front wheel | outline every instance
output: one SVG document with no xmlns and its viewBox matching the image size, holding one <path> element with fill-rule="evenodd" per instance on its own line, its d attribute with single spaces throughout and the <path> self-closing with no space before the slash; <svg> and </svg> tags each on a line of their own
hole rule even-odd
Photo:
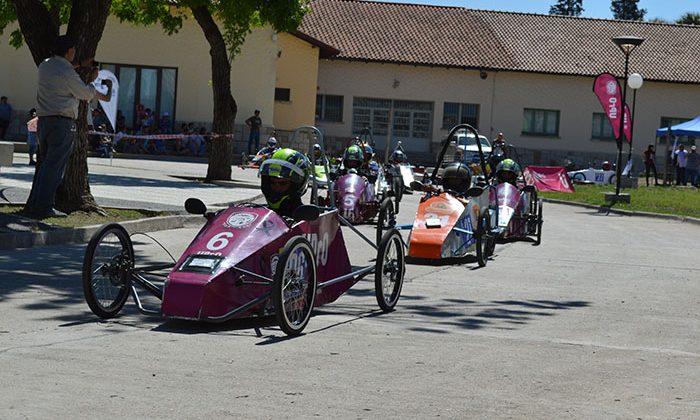
<svg viewBox="0 0 700 420">
<path fill-rule="evenodd" d="M 120 224 L 113 223 L 104 226 L 92 236 L 88 244 L 83 262 L 82 283 L 85 299 L 92 312 L 99 317 L 105 319 L 112 318 L 118 314 L 127 300 L 131 286 L 130 273 L 134 265 L 134 254 L 132 241 L 124 228 Z"/>
<path fill-rule="evenodd" d="M 542 230 L 543 225 L 542 210 L 543 206 L 541 201 L 538 202 L 537 217 L 537 227 L 536 240 L 534 244 L 535 245 L 539 245 L 541 244 L 541 240 Z"/>
<path fill-rule="evenodd" d="M 483 267 L 487 265 L 489 254 L 489 250 L 493 241 L 493 246 L 495 249 L 495 241 L 490 232 L 490 219 L 487 213 L 485 212 L 480 216 L 476 234 L 476 254 L 479 267 Z"/>
<path fill-rule="evenodd" d="M 385 198 L 380 207 L 380 210 L 378 215 L 376 233 L 376 242 L 378 245 L 381 241 L 385 233 L 396 225 L 396 218 L 393 204 L 391 198 Z"/>
<path fill-rule="evenodd" d="M 390 229 L 384 236 L 379 244 L 375 270 L 375 294 L 379 307 L 385 312 L 391 312 L 399 299 L 403 283 L 405 270 L 404 255 L 404 250 L 402 240 L 398 230 Z"/>
<path fill-rule="evenodd" d="M 400 176 L 394 176 L 392 180 L 392 189 L 394 194 L 395 206 L 395 213 L 399 213 L 399 204 L 402 199 L 404 187 L 403 180 Z"/>
<path fill-rule="evenodd" d="M 573 180 L 575 181 L 579 181 L 581 182 L 586 181 L 586 177 L 584 173 L 575 173 L 573 176 Z"/>
<path fill-rule="evenodd" d="M 288 241 L 280 254 L 273 280 L 272 300 L 277 321 L 283 332 L 289 336 L 299 335 L 307 325 L 313 309 L 317 286 L 316 265 L 313 249 L 307 240 L 302 237 L 295 237 Z"/>
</svg>

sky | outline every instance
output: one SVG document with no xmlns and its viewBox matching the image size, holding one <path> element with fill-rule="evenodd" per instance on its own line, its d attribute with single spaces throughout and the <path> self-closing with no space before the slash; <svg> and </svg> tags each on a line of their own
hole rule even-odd
<svg viewBox="0 0 700 420">
<path fill-rule="evenodd" d="M 476 9 L 494 10 L 520 12 L 548 14 L 550 6 L 557 4 L 557 0 L 378 0 L 382 1 L 390 1 L 400 3 L 412 3 L 462 7 Z M 638 8 L 647 10 L 645 17 L 647 21 L 656 18 L 661 18 L 669 22 L 673 22 L 687 12 L 700 13 L 700 0 L 639 0 Z M 613 19 L 612 13 L 610 10 L 611 0 L 583 0 L 584 13 L 580 16 L 584 17 Z"/>
</svg>

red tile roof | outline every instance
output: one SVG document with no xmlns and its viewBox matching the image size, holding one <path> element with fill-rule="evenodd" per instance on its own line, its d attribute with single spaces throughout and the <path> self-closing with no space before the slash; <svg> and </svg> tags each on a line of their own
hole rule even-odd
<svg viewBox="0 0 700 420">
<path fill-rule="evenodd" d="M 678 25 L 478 10 L 453 7 L 351 0 L 311 0 L 311 11 L 304 19 L 299 31 L 338 49 L 337 59 L 417 65 L 591 76 L 607 71 L 620 75 L 624 69 L 624 55 L 612 41 L 613 37 L 630 35 L 646 39 L 630 56 L 630 72 L 638 72 L 648 80 L 690 83 L 700 83 L 700 26 Z"/>
</svg>

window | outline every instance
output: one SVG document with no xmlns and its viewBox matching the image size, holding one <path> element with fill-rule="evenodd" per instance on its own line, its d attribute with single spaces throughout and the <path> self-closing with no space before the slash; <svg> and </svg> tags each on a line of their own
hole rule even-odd
<svg viewBox="0 0 700 420">
<path fill-rule="evenodd" d="M 593 113 L 592 124 L 592 138 L 602 140 L 616 140 L 614 135 L 613 130 L 608 117 L 605 113 Z"/>
<path fill-rule="evenodd" d="M 557 136 L 558 134 L 560 112 L 552 110 L 530 109 L 525 109 L 523 121 L 522 134 L 529 135 L 552 136 Z"/>
<path fill-rule="evenodd" d="M 316 119 L 319 121 L 342 122 L 343 112 L 343 96 L 335 95 L 316 95 Z"/>
<path fill-rule="evenodd" d="M 275 101 L 289 102 L 290 100 L 290 89 L 288 88 L 275 88 Z"/>
<path fill-rule="evenodd" d="M 118 110 L 124 117 L 124 123 L 127 128 L 134 128 L 136 124 L 136 105 L 141 104 L 146 108 L 150 108 L 157 119 L 165 113 L 169 113 L 171 121 L 175 121 L 175 117 L 177 86 L 177 69 L 173 68 L 102 63 L 102 68 L 115 74 L 119 82 Z"/>
<path fill-rule="evenodd" d="M 443 114 L 442 129 L 450 129 L 458 124 L 465 123 L 470 125 L 478 129 L 479 111 L 479 104 L 465 104 L 446 102 L 445 101 L 443 109 Z"/>
</svg>

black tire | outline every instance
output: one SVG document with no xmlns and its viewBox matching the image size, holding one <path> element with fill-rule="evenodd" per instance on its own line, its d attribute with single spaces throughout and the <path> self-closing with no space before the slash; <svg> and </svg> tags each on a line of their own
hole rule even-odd
<svg viewBox="0 0 700 420">
<path fill-rule="evenodd" d="M 476 254 L 479 267 L 483 267 L 487 265 L 488 257 L 488 249 L 493 238 L 491 238 L 488 213 L 484 212 L 480 217 L 476 232 Z"/>
<path fill-rule="evenodd" d="M 609 180 L 608 185 L 616 185 L 616 175 L 612 175 Z"/>
<path fill-rule="evenodd" d="M 543 206 L 542 201 L 538 201 L 537 216 L 537 228 L 536 239 L 534 245 L 537 245 L 536 246 L 541 244 L 541 240 L 542 230 L 543 225 L 542 210 Z"/>
<path fill-rule="evenodd" d="M 83 262 L 82 283 L 85 299 L 92 312 L 99 317 L 105 319 L 111 318 L 117 315 L 124 305 L 129 295 L 131 287 L 131 270 L 134 265 L 134 259 L 133 244 L 126 230 L 119 224 L 113 223 L 104 226 L 92 236 L 88 244 Z"/>
<path fill-rule="evenodd" d="M 389 312 L 393 310 L 399 299 L 403 283 L 405 271 L 405 258 L 403 244 L 400 234 L 397 229 L 390 229 L 384 236 L 379 244 L 375 270 L 375 294 L 379 307 L 385 312 Z"/>
<path fill-rule="evenodd" d="M 300 335 L 308 323 L 313 309 L 317 286 L 316 265 L 313 249 L 306 239 L 299 236 L 289 240 L 280 254 L 273 280 L 272 300 L 277 321 L 283 332 L 289 336 Z"/>
<path fill-rule="evenodd" d="M 490 212 L 487 210 L 486 214 L 487 220 L 486 220 L 488 228 L 487 227 L 488 237 L 486 247 L 486 254 L 487 258 L 491 257 L 495 253 L 496 241 L 496 236 L 492 229 L 491 222 Z"/>
<path fill-rule="evenodd" d="M 376 236 L 376 243 L 379 244 L 384 236 L 385 232 L 392 229 L 396 224 L 396 218 L 394 210 L 394 206 L 390 198 L 387 198 L 382 201 L 378 215 L 377 221 Z"/>
<path fill-rule="evenodd" d="M 573 180 L 576 181 L 586 181 L 586 177 L 585 174 L 581 173 L 575 173 L 573 176 Z"/>
<path fill-rule="evenodd" d="M 402 199 L 404 188 L 403 179 L 399 176 L 394 176 L 392 180 L 392 189 L 394 194 L 395 206 L 395 213 L 398 214 L 399 212 L 399 204 Z"/>
</svg>

